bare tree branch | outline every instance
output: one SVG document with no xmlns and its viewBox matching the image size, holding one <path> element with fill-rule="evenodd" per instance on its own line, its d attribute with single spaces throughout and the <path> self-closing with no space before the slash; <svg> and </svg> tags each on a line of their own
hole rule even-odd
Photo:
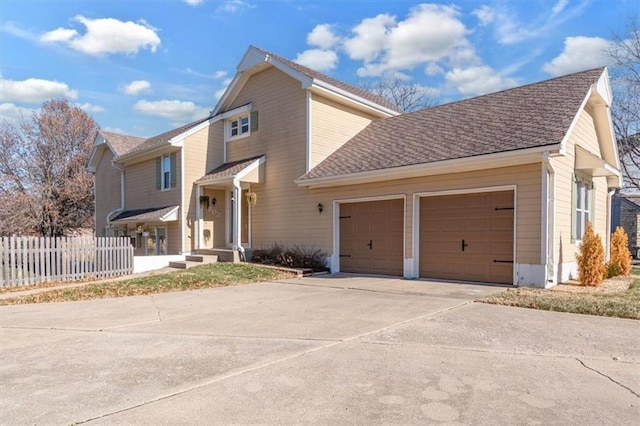
<svg viewBox="0 0 640 426">
<path fill-rule="evenodd" d="M 84 169 L 92 148 L 92 141 L 97 129 L 96 122 L 79 108 L 72 106 L 64 99 L 55 99 L 44 103 L 40 111 L 34 114 L 28 119 L 23 119 L 16 124 L 6 121 L 0 122 L 0 235 L 15 234 L 34 234 L 48 236 L 61 236 L 75 229 L 93 227 L 93 176 Z"/>
<path fill-rule="evenodd" d="M 428 88 L 415 84 L 410 84 L 397 77 L 386 76 L 374 83 L 365 82 L 361 83 L 361 87 L 366 90 L 384 98 L 400 109 L 407 112 L 415 111 L 435 105 L 434 101 L 430 96 Z"/>
</svg>

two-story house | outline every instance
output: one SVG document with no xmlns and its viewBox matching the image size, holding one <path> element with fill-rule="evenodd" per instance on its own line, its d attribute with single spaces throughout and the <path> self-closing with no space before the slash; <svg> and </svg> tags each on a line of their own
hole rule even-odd
<svg viewBox="0 0 640 426">
<path fill-rule="evenodd" d="M 238 72 L 209 117 L 146 140 L 99 131 L 89 166 L 96 174 L 96 234 L 130 235 L 140 255 L 182 254 L 217 248 L 236 250 L 265 247 L 275 243 L 319 248 L 328 253 L 327 263 L 333 272 L 367 273 L 543 286 L 553 285 L 576 275 L 575 255 L 587 221 L 591 221 L 608 248 L 612 189 L 620 186 L 619 162 L 610 116 L 611 93 L 606 69 L 601 68 L 405 114 L 382 98 L 255 47 L 250 47 L 238 66 Z"/>
</svg>

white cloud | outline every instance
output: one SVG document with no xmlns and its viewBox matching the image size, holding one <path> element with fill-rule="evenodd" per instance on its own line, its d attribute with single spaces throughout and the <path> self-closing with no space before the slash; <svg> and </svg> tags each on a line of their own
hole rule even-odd
<svg viewBox="0 0 640 426">
<path fill-rule="evenodd" d="M 0 106 L 0 119 L 4 119 L 12 121 L 19 121 L 23 119 L 29 118 L 38 109 L 32 109 L 20 107 L 12 103 L 2 103 Z"/>
<path fill-rule="evenodd" d="M 136 95 L 150 91 L 151 85 L 148 81 L 144 80 L 135 80 L 126 85 L 121 87 L 121 91 L 128 95 Z"/>
<path fill-rule="evenodd" d="M 248 2 L 241 0 L 226 0 L 216 9 L 220 12 L 235 13 L 240 11 L 244 9 L 248 9 L 256 7 L 254 5 Z"/>
<path fill-rule="evenodd" d="M 214 100 L 217 101 L 223 96 L 226 90 L 226 87 L 224 87 L 218 90 L 214 93 Z"/>
<path fill-rule="evenodd" d="M 320 24 L 315 27 L 307 36 L 307 44 L 318 47 L 324 50 L 328 50 L 333 48 L 340 42 L 340 38 L 334 34 L 332 30 L 331 25 L 327 24 Z"/>
<path fill-rule="evenodd" d="M 129 21 L 125 22 L 112 18 L 92 19 L 79 15 L 73 19 L 85 26 L 86 31 L 83 35 L 74 29 L 59 28 L 44 34 L 39 39 L 44 42 L 64 44 L 75 50 L 89 55 L 100 56 L 111 54 L 137 54 L 140 49 L 148 49 L 154 53 L 161 42 L 156 29 L 152 27 L 143 20 L 136 22 Z"/>
<path fill-rule="evenodd" d="M 425 73 L 430 76 L 434 76 L 439 75 L 444 73 L 444 69 L 440 66 L 433 62 L 429 62 L 425 68 Z"/>
<path fill-rule="evenodd" d="M 184 2 L 191 6 L 196 6 L 201 4 L 205 1 L 203 0 L 184 0 Z"/>
<path fill-rule="evenodd" d="M 52 98 L 61 97 L 76 99 L 78 96 L 78 91 L 70 88 L 66 83 L 48 80 L 30 78 L 25 80 L 19 81 L 0 79 L 0 100 L 6 102 L 14 101 L 28 103 L 42 103 Z"/>
<path fill-rule="evenodd" d="M 606 51 L 615 45 L 611 41 L 597 37 L 590 37 L 578 36 L 576 37 L 566 37 L 564 44 L 564 49 L 562 53 L 549 62 L 543 65 L 543 70 L 554 76 L 558 76 L 606 65 L 609 61 Z"/>
<path fill-rule="evenodd" d="M 294 61 L 295 62 L 317 71 L 328 71 L 333 69 L 336 67 L 338 60 L 338 56 L 335 52 L 330 50 L 310 49 L 298 54 Z"/>
<path fill-rule="evenodd" d="M 462 64 L 473 63 L 478 61 L 474 48 L 466 38 L 468 31 L 459 18 L 460 12 L 456 7 L 431 4 L 422 4 L 413 8 L 405 20 L 397 22 L 395 17 L 383 14 L 379 15 L 374 18 L 366 18 L 352 30 L 353 36 L 344 42 L 344 48 L 351 59 L 364 60 L 364 66 L 357 71 L 360 76 L 378 76 L 390 70 L 403 70 L 412 69 L 416 66 L 446 59 Z"/>
<path fill-rule="evenodd" d="M 173 122 L 184 122 L 194 120 L 205 117 L 209 114 L 209 110 L 205 108 L 200 107 L 189 101 L 169 100 L 152 101 L 140 100 L 134 104 L 134 110 L 143 114 L 148 115 L 157 116 L 170 119 Z"/>
<path fill-rule="evenodd" d="M 83 103 L 85 104 L 77 104 L 75 105 L 88 113 L 101 113 L 106 111 L 104 107 L 87 103 Z"/>
<path fill-rule="evenodd" d="M 554 16 L 558 14 L 564 10 L 565 9 L 569 2 L 568 0 L 560 0 L 553 6 L 552 11 L 552 16 Z"/>
<path fill-rule="evenodd" d="M 219 70 L 215 72 L 213 76 L 214 79 L 221 79 L 227 76 L 228 72 L 227 71 Z"/>
<path fill-rule="evenodd" d="M 37 35 L 30 31 L 22 28 L 13 22 L 10 21 L 5 23 L 0 26 L 0 31 L 5 32 L 16 37 L 21 38 L 32 41 L 36 41 L 39 37 Z"/>
<path fill-rule="evenodd" d="M 516 86 L 517 82 L 515 79 L 503 77 L 498 74 L 489 66 L 484 65 L 471 67 L 465 69 L 455 68 L 445 74 L 445 78 L 447 82 L 455 86 L 460 93 L 464 95 L 480 95 L 497 91 L 503 89 Z"/>
<path fill-rule="evenodd" d="M 485 26 L 493 22 L 495 16 L 494 9 L 487 5 L 480 6 L 480 8 L 473 10 L 472 14 L 476 16 L 480 22 L 481 26 Z"/>
<path fill-rule="evenodd" d="M 558 0 L 551 10 L 544 8 L 544 12 L 528 16 L 529 22 L 521 22 L 515 15 L 512 8 L 506 6 L 500 7 L 489 7 L 477 9 L 474 13 L 481 19 L 481 23 L 486 24 L 490 23 L 493 25 L 495 36 L 498 42 L 505 45 L 518 43 L 527 40 L 542 37 L 546 35 L 561 24 L 580 15 L 589 4 L 589 0 L 580 0 L 575 6 L 567 7 L 570 4 L 565 0 Z M 480 15 L 484 16 L 485 22 L 480 17 Z M 489 15 L 491 20 L 486 20 Z M 482 10 L 479 14 L 475 12 Z"/>
</svg>

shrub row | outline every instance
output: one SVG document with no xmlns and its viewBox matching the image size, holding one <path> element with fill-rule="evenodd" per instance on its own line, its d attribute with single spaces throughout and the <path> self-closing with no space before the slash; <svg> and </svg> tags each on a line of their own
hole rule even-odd
<svg viewBox="0 0 640 426">
<path fill-rule="evenodd" d="M 312 269 L 314 271 L 323 271 L 327 270 L 325 262 L 326 253 L 318 249 L 302 247 L 295 245 L 292 247 L 285 247 L 280 244 L 276 243 L 267 248 L 255 250 L 253 254 L 253 262 L 269 265 L 280 266 L 294 268 Z"/>
<path fill-rule="evenodd" d="M 579 276 L 579 280 L 583 285 L 590 286 L 597 286 L 601 284 L 604 279 L 614 277 L 620 275 L 628 275 L 631 270 L 631 256 L 628 246 L 628 238 L 626 233 L 623 228 L 617 227 L 616 231 L 612 234 L 610 250 L 610 259 L 608 263 L 604 263 L 604 250 L 600 236 L 594 233 L 591 223 L 587 223 L 586 229 L 582 239 L 579 253 L 577 257 Z"/>
</svg>

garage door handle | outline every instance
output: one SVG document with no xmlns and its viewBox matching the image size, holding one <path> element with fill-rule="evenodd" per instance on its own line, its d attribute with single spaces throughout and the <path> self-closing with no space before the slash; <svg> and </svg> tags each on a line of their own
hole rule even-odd
<svg viewBox="0 0 640 426">
<path fill-rule="evenodd" d="M 469 246 L 468 245 L 467 243 L 466 245 L 464 238 L 461 243 L 461 247 L 463 252 L 465 251 L 465 247 Z"/>
<path fill-rule="evenodd" d="M 367 245 L 367 247 L 368 245 L 371 251 L 372 249 L 372 247 L 373 243 L 371 239 Z"/>
</svg>

